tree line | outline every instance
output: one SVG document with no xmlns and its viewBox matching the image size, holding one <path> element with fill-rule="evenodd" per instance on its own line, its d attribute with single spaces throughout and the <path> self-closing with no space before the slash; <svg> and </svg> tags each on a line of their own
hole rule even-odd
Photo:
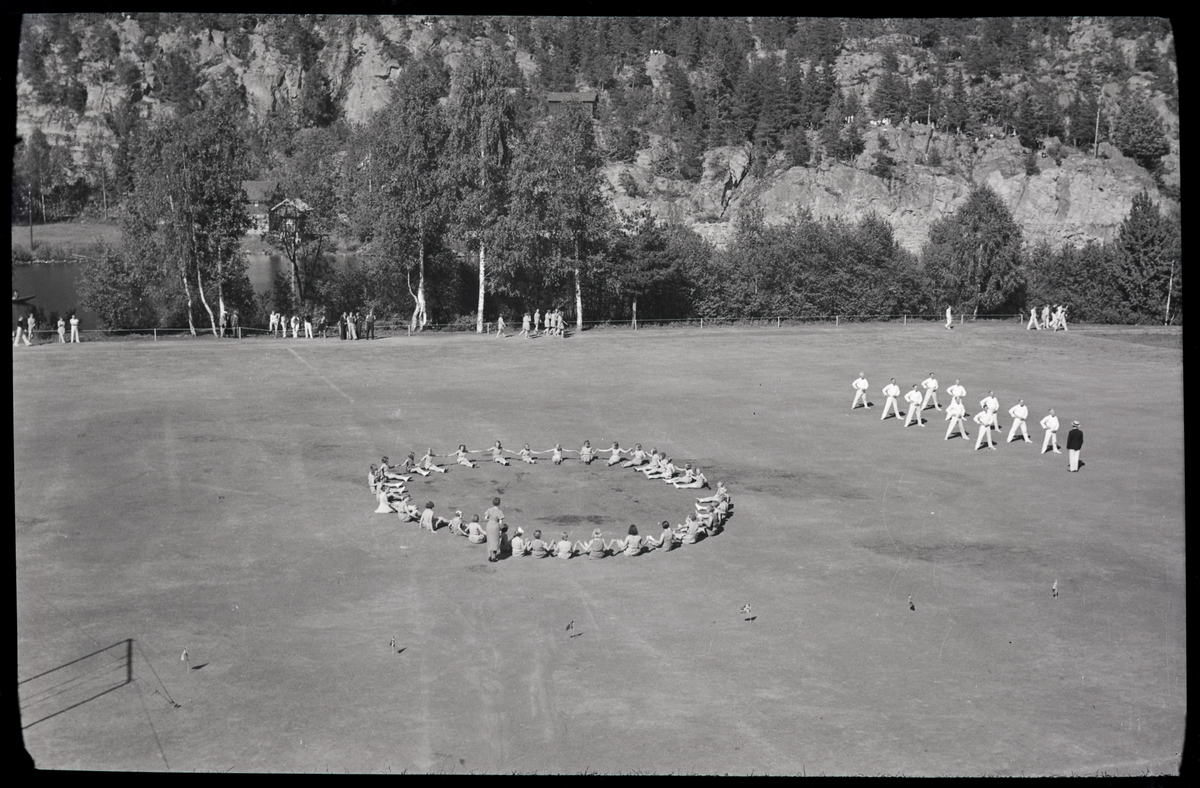
<svg viewBox="0 0 1200 788">
<path fill-rule="evenodd" d="M 236 308 L 248 324 L 270 308 L 249 286 L 239 242 L 247 227 L 240 181 L 252 176 L 278 178 L 282 191 L 308 207 L 302 225 L 266 236 L 290 263 L 269 298 L 271 306 L 288 312 L 374 308 L 377 314 L 404 318 L 415 331 L 433 322 L 482 325 L 499 313 L 563 306 L 576 321 L 730 317 L 927 313 L 951 305 L 974 314 L 1001 314 L 1049 294 L 1073 304 L 1088 293 L 1083 313 L 1112 319 L 1158 321 L 1157 292 L 1175 291 L 1172 311 L 1181 315 L 1180 277 L 1176 241 L 1154 241 L 1156 252 L 1137 251 L 1157 237 L 1177 238 L 1177 218 L 1119 244 L 1094 245 L 1081 252 L 1024 249 L 1019 228 L 994 194 L 981 188 L 958 213 L 934 225 L 919 256 L 901 250 L 886 222 L 872 216 L 856 223 L 814 220 L 806 214 L 772 227 L 753 211 L 744 211 L 732 244 L 716 250 L 687 229 L 645 215 L 619 215 L 604 197 L 602 167 L 607 157 L 605 109 L 597 121 L 579 106 L 551 117 L 533 110 L 532 94 L 509 52 L 487 45 L 467 50 L 452 75 L 438 56 L 406 61 L 387 107 L 358 127 L 319 111 L 326 83 L 310 61 L 316 99 L 275 124 L 251 120 L 244 91 L 231 79 L 213 81 L 198 99 L 153 122 L 130 111 L 120 153 L 123 248 L 103 251 L 81 287 L 88 305 L 110 326 L 191 325 L 203 314 L 214 331 L 221 312 Z M 681 63 L 711 56 L 700 38 L 692 56 L 680 49 L 668 61 L 671 136 L 680 146 L 688 140 L 687 120 L 703 113 Z M 726 102 L 725 120 L 741 118 L 738 134 L 762 135 L 764 113 L 780 110 L 767 90 L 755 101 Z M 1057 294 L 1054 288 L 1097 255 L 1102 248 L 1108 278 L 1096 277 L 1078 294 Z M 354 248 L 361 262 L 345 269 L 331 264 L 338 243 Z M 302 25 L 280 31 L 317 47 Z M 1135 213 L 1143 225 L 1152 211 L 1137 203 Z M 832 36 L 810 45 L 836 51 Z"/>
</svg>

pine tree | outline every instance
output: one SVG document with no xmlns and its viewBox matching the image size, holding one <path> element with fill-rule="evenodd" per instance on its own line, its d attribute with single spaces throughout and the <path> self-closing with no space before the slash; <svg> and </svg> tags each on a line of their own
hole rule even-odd
<svg viewBox="0 0 1200 788">
<path fill-rule="evenodd" d="M 1133 158 L 1144 168 L 1151 171 L 1156 169 L 1161 158 L 1170 152 L 1170 146 L 1165 134 L 1161 118 L 1154 108 L 1141 93 L 1131 93 L 1121 99 L 1119 119 L 1116 130 L 1117 144 L 1124 154 Z"/>
<path fill-rule="evenodd" d="M 1117 243 L 1120 257 L 1117 280 L 1126 307 L 1136 321 L 1166 322 L 1165 307 L 1168 283 L 1172 268 L 1177 262 L 1179 245 L 1171 223 L 1161 214 L 1157 205 L 1152 202 L 1147 192 L 1144 190 L 1133 198 L 1130 213 L 1120 228 Z"/>
</svg>

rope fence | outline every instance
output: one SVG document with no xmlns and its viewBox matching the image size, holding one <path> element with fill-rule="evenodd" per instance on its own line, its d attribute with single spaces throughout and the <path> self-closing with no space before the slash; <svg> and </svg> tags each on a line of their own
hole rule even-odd
<svg viewBox="0 0 1200 788">
<path fill-rule="evenodd" d="M 630 320 L 583 321 L 583 330 L 620 331 L 673 328 L 694 329 L 739 327 L 752 328 L 785 328 L 822 325 L 832 327 L 861 323 L 922 324 L 944 324 L 945 314 L 873 314 L 778 316 L 772 317 L 711 317 L 660 319 L 638 319 L 636 330 Z M 237 332 L 227 327 L 223 337 L 215 337 L 210 327 L 197 325 L 194 338 L 189 327 L 86 329 L 79 330 L 82 341 L 156 341 L 211 338 L 238 339 L 293 338 L 291 333 L 273 332 L 266 328 L 242 326 Z M 1000 314 L 973 316 L 960 314 L 954 316 L 954 325 L 961 326 L 970 323 L 1002 323 L 1006 321 L 1023 324 L 1028 314 Z M 427 323 L 419 333 L 477 333 L 476 322 L 457 321 L 452 323 Z M 373 339 L 410 335 L 408 321 L 376 321 Z M 57 328 L 39 329 L 31 337 L 34 344 L 58 343 Z M 314 327 L 313 339 L 340 339 L 336 325 L 321 332 Z M 511 336 L 520 333 L 522 324 L 505 321 L 505 334 Z M 483 334 L 495 334 L 495 321 L 485 321 Z M 565 325 L 566 334 L 575 333 L 578 325 L 573 320 Z M 1163 328 L 1147 323 L 1141 328 Z M 303 328 L 295 338 L 306 338 Z"/>
</svg>

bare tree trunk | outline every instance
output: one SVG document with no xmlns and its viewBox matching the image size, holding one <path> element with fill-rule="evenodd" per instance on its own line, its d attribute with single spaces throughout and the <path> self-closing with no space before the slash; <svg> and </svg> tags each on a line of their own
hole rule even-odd
<svg viewBox="0 0 1200 788">
<path fill-rule="evenodd" d="M 200 266 L 197 264 L 196 273 L 199 295 L 203 305 L 209 316 L 213 335 L 218 336 L 216 321 L 212 310 L 206 299 L 203 289 Z"/>
<path fill-rule="evenodd" d="M 419 221 L 419 235 L 420 233 L 418 280 L 417 290 L 414 296 L 416 302 L 410 324 L 409 333 L 418 332 L 422 330 L 427 321 L 426 312 L 426 304 L 424 291 L 425 245 L 423 239 L 423 221 Z"/>
<path fill-rule="evenodd" d="M 223 338 L 227 313 L 223 297 L 223 258 L 221 250 L 218 245 L 216 257 L 217 267 L 217 282 L 218 312 L 220 328 L 218 335 Z"/>
<path fill-rule="evenodd" d="M 180 270 L 181 276 L 185 290 L 189 328 L 191 336 L 196 336 L 196 330 L 193 319 L 193 302 L 187 275 L 185 269 L 181 266 Z"/>
<path fill-rule="evenodd" d="M 576 265 L 574 269 L 575 290 L 576 312 L 576 331 L 581 332 L 583 328 L 583 314 L 581 290 L 580 259 L 580 245 L 578 237 L 575 238 L 575 257 Z"/>
<path fill-rule="evenodd" d="M 479 284 L 477 314 L 477 333 L 482 334 L 484 330 L 483 324 L 483 320 L 485 301 L 485 248 L 481 241 L 479 251 Z"/>
<path fill-rule="evenodd" d="M 577 316 L 576 317 L 576 328 L 577 332 L 581 332 L 583 328 L 583 314 L 581 292 L 580 272 L 579 268 L 574 268 L 575 290 L 575 299 Z"/>
</svg>

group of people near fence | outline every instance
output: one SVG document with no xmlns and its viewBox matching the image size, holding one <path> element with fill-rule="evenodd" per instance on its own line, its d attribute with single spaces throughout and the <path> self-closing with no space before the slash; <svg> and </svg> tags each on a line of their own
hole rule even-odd
<svg viewBox="0 0 1200 788">
<path fill-rule="evenodd" d="M 952 399 L 945 411 L 945 421 L 949 422 L 944 439 L 948 440 L 955 434 L 965 440 L 969 439 L 968 420 L 978 425 L 977 436 L 974 449 L 979 450 L 984 444 L 996 451 L 991 432 L 1002 430 L 998 415 L 1001 405 L 992 390 L 980 402 L 980 410 L 973 416 L 968 413 L 964 404 L 968 392 L 958 379 L 945 392 Z M 921 427 L 927 426 L 921 414 L 932 405 L 938 411 L 942 411 L 938 398 L 939 382 L 931 371 L 927 378 L 919 384 L 915 384 L 903 397 L 908 406 L 907 414 L 903 417 L 906 428 L 915 423 Z M 1019 432 L 1023 442 L 1032 443 L 1027 428 L 1029 409 L 1022 398 L 1007 411 L 1012 422 L 1006 442 L 1013 442 Z M 1041 454 L 1049 450 L 1061 454 L 1057 441 L 1057 433 L 1061 424 L 1052 407 L 1039 424 L 1045 431 Z M 896 420 L 902 418 L 898 401 L 902 393 L 894 377 L 880 391 L 886 397 L 880 421 L 893 414 Z M 1078 470 L 1083 437 L 1079 422 L 1073 420 L 1067 443 L 1069 458 L 1068 469 L 1073 472 Z M 851 410 L 858 408 L 860 402 L 865 409 L 871 408 L 867 393 L 869 385 L 864 373 L 860 373 L 851 385 L 855 392 Z"/>
<path fill-rule="evenodd" d="M 34 344 L 37 338 L 38 326 L 34 315 L 31 311 L 24 321 L 18 318 L 13 333 L 13 342 L 14 348 L 19 346 L 22 342 L 27 346 Z M 70 337 L 68 342 L 67 335 L 68 322 L 60 316 L 57 321 L 57 336 L 59 344 L 76 343 L 81 343 L 79 329 L 80 321 L 76 315 L 72 314 L 69 319 Z"/>
<path fill-rule="evenodd" d="M 429 448 L 420 460 L 411 451 L 403 462 L 393 466 L 385 455 L 378 465 L 372 463 L 368 476 L 369 487 L 378 504 L 375 514 L 396 514 L 401 522 L 415 522 L 419 528 L 435 532 L 443 530 L 466 538 L 471 543 L 488 545 L 488 562 L 496 562 L 504 556 L 542 558 L 552 556 L 563 559 L 585 555 L 594 560 L 616 554 L 635 556 L 651 550 L 669 551 L 677 545 L 693 544 L 720 532 L 732 514 L 732 499 L 722 482 L 710 496 L 696 498 L 694 508 L 679 525 L 672 526 L 669 520 L 661 520 L 659 536 L 640 533 L 634 523 L 623 536 L 606 540 L 601 529 L 594 529 L 589 538 L 573 541 L 566 530 L 556 538 L 537 529 L 528 534 L 521 526 L 510 536 L 500 498 L 493 499 L 491 508 L 466 520 L 460 509 L 449 519 L 436 515 L 434 501 L 418 508 L 406 486 L 414 476 L 448 472 L 446 467 L 436 462 L 437 455 Z M 639 443 L 631 449 L 621 449 L 616 441 L 607 449 L 597 453 L 586 440 L 579 451 L 563 449 L 560 443 L 548 450 L 532 450 L 527 443 L 515 455 L 505 451 L 498 440 L 489 449 L 469 450 L 464 443 L 447 455 L 466 468 L 478 468 L 470 454 L 491 455 L 491 462 L 507 466 L 514 460 L 536 465 L 539 455 L 548 455 L 555 466 L 564 463 L 567 454 L 578 454 L 578 461 L 589 465 L 603 458 L 607 467 L 617 466 L 643 473 L 647 479 L 658 479 L 679 489 L 697 489 L 710 487 L 702 472 L 688 463 L 678 468 L 671 457 L 655 448 L 647 453 Z"/>
<path fill-rule="evenodd" d="M 330 328 L 327 319 L 323 313 L 318 316 L 315 322 L 311 313 L 294 314 L 289 317 L 280 312 L 272 311 L 269 317 L 269 333 L 278 338 L 288 338 L 290 329 L 292 338 L 300 338 L 302 330 L 304 338 L 312 339 L 317 335 L 327 339 Z M 337 336 L 342 340 L 375 339 L 375 314 L 369 309 L 365 314 L 352 311 L 343 313 L 337 322 L 336 328 Z"/>
<path fill-rule="evenodd" d="M 1036 307 L 1031 307 L 1029 320 L 1026 326 L 1027 330 L 1040 330 L 1044 329 L 1056 331 L 1060 329 L 1067 331 L 1066 307 L 1062 305 L 1054 305 L 1053 314 L 1051 310 L 1051 306 L 1047 304 L 1042 308 L 1040 322 L 1038 318 L 1038 311 Z"/>
<path fill-rule="evenodd" d="M 543 318 L 541 310 L 535 310 L 532 317 L 527 311 L 523 314 L 521 331 L 517 335 L 527 338 L 539 336 L 539 326 L 542 326 L 542 333 L 547 336 L 554 336 L 565 337 L 566 332 L 563 309 L 547 310 Z M 507 336 L 505 332 L 507 324 L 502 313 L 498 318 L 496 337 L 499 338 Z"/>
</svg>

